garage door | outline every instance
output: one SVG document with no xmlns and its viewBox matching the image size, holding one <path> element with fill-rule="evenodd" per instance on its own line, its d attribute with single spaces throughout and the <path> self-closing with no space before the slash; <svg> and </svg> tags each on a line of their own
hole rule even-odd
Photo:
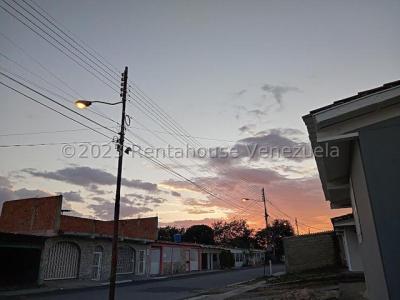
<svg viewBox="0 0 400 300">
<path fill-rule="evenodd" d="M 78 274 L 79 262 L 79 251 L 78 246 L 72 243 L 68 242 L 58 242 L 49 249 L 48 259 L 47 266 L 44 278 L 45 280 L 60 279 L 77 278 Z"/>
<path fill-rule="evenodd" d="M 151 254 L 151 262 L 150 271 L 150 275 L 158 275 L 160 272 L 160 256 L 161 252 L 159 248 L 152 248 L 150 252 Z"/>
<path fill-rule="evenodd" d="M 122 246 L 118 248 L 117 271 L 118 274 L 131 273 L 133 273 L 134 269 L 134 251 L 131 247 L 127 246 Z"/>
</svg>

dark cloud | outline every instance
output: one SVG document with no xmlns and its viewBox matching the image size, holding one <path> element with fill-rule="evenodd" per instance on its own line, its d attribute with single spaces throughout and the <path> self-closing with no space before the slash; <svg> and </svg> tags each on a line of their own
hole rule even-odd
<svg viewBox="0 0 400 300">
<path fill-rule="evenodd" d="M 95 201 L 100 202 L 109 201 L 104 198 L 99 196 L 98 196 L 93 196 L 91 199 Z"/>
<path fill-rule="evenodd" d="M 277 129 L 263 130 L 252 136 L 238 140 L 230 149 L 221 147 L 211 148 L 209 158 L 209 166 L 214 167 L 220 167 L 239 164 L 244 162 L 244 158 L 248 161 L 270 160 L 285 159 L 295 161 L 302 161 L 306 159 L 312 158 L 312 153 L 311 148 L 308 142 L 302 142 L 301 137 L 305 136 L 300 130 L 288 128 L 275 128 Z"/>
<path fill-rule="evenodd" d="M 142 205 L 156 204 L 160 204 L 166 201 L 166 199 L 160 197 L 156 197 L 149 195 L 144 195 L 135 193 L 131 193 L 129 194 L 125 194 L 125 197 L 134 203 Z"/>
<path fill-rule="evenodd" d="M 240 96 L 241 96 L 247 92 L 247 89 L 243 89 L 235 93 L 235 95 Z"/>
<path fill-rule="evenodd" d="M 252 132 L 252 128 L 256 127 L 255 126 L 254 124 L 246 124 L 248 125 L 244 125 L 238 128 L 239 132 L 242 133 L 250 133 Z"/>
<path fill-rule="evenodd" d="M 262 157 L 275 159 L 278 158 L 283 158 L 300 161 L 305 159 L 310 158 L 311 148 L 309 143 L 299 141 L 288 135 L 298 134 L 299 131 L 287 129 L 281 130 L 275 129 L 268 132 L 264 131 L 254 136 L 239 140 L 233 147 L 239 152 L 240 157 L 247 157 L 251 160 L 257 161 Z"/>
<path fill-rule="evenodd" d="M 274 98 L 279 105 L 282 105 L 283 95 L 289 92 L 299 92 L 300 90 L 299 88 L 291 86 L 276 85 L 268 84 L 269 83 L 262 85 L 261 89 L 272 94 Z"/>
<path fill-rule="evenodd" d="M 63 195 L 63 200 L 65 200 L 71 202 L 84 202 L 84 201 L 81 195 L 80 196 L 80 192 L 71 191 L 69 192 L 58 193 Z"/>
<path fill-rule="evenodd" d="M 99 186 L 95 184 L 91 184 L 85 188 L 87 189 L 87 190 L 94 193 L 98 195 L 103 195 L 109 193 L 109 192 L 99 188 Z"/>
<path fill-rule="evenodd" d="M 175 191 L 171 191 L 171 195 L 177 197 L 181 197 L 181 194 L 180 193 Z"/>
<path fill-rule="evenodd" d="M 37 189 L 32 190 L 24 188 L 20 188 L 22 189 L 15 190 L 14 193 L 14 199 L 33 198 L 35 198 L 51 196 L 52 194 L 49 193 L 41 190 Z"/>
<path fill-rule="evenodd" d="M 269 109 L 254 109 L 250 110 L 247 110 L 247 113 L 250 115 L 254 116 L 258 118 L 260 118 L 264 117 L 268 115 Z"/>
<path fill-rule="evenodd" d="M 139 214 L 150 212 L 153 210 L 147 207 L 141 207 L 135 206 L 123 197 L 121 197 L 120 210 L 120 216 L 123 218 L 131 218 L 138 217 Z M 114 202 L 110 202 L 105 200 L 96 204 L 92 204 L 88 205 L 89 209 L 93 210 L 95 216 L 101 219 L 106 220 L 110 220 L 113 218 L 114 210 Z"/>
<path fill-rule="evenodd" d="M 32 190 L 24 188 L 14 190 L 13 187 L 11 183 L 7 178 L 0 176 L 0 212 L 1 210 L 2 205 L 5 201 L 12 200 L 28 198 L 35 198 L 42 197 L 51 196 L 51 194 L 47 192 L 37 189 Z"/>
<path fill-rule="evenodd" d="M 24 169 L 23 171 L 27 172 L 33 176 L 56 180 L 66 182 L 77 185 L 91 188 L 92 189 L 98 185 L 116 185 L 116 177 L 112 174 L 100 169 L 98 169 L 87 167 L 78 167 L 70 167 L 51 172 L 46 171 L 42 172 L 35 169 Z M 130 179 L 122 178 L 122 183 L 124 186 L 133 188 L 140 189 L 150 192 L 158 192 L 160 191 L 157 186 L 157 184 L 152 183 L 134 179 L 128 180 Z"/>
</svg>

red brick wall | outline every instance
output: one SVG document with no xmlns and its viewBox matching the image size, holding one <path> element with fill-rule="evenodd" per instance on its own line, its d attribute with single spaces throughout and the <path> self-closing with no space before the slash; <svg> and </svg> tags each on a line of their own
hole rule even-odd
<svg viewBox="0 0 400 300">
<path fill-rule="evenodd" d="M 122 236 L 133 237 L 139 237 L 147 239 L 156 240 L 158 236 L 158 217 L 153 217 L 151 218 L 143 218 L 139 219 L 121 220 L 120 223 L 120 232 Z"/>
<path fill-rule="evenodd" d="M 50 197 L 35 198 L 7 201 L 3 203 L 2 213 L 0 217 L 0 231 L 5 232 L 45 235 L 52 235 L 64 232 L 67 233 L 76 233 L 97 234 L 101 235 L 112 236 L 113 232 L 113 221 L 105 221 L 62 215 L 61 216 L 62 195 Z M 120 220 L 120 236 L 134 238 L 156 240 L 158 232 L 158 217 L 137 219 Z"/>
<path fill-rule="evenodd" d="M 113 232 L 113 221 L 105 221 L 82 218 L 62 215 L 61 220 L 60 231 L 67 233 L 78 233 L 97 234 L 101 235 L 112 236 Z M 154 240 L 157 239 L 158 228 L 158 220 L 157 216 L 152 218 L 148 218 L 124 220 L 120 220 L 120 225 L 119 230 L 120 236 L 132 238 L 137 238 Z"/>
<path fill-rule="evenodd" d="M 9 201 L 3 202 L 2 212 L 0 218 L 0 231 L 5 232 L 45 235 L 55 234 L 58 230 L 59 225 L 62 200 L 62 196 L 51 196 L 53 197 L 33 198 Z"/>
<path fill-rule="evenodd" d="M 62 215 L 61 214 L 60 231 L 63 232 L 67 232 L 88 233 L 94 233 L 95 231 L 95 225 L 96 221 L 97 220 L 70 216 Z"/>
</svg>

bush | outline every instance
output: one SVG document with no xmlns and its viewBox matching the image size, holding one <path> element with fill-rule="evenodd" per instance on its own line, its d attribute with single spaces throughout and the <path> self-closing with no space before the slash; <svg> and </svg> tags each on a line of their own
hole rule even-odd
<svg viewBox="0 0 400 300">
<path fill-rule="evenodd" d="M 222 269 L 235 267 L 234 266 L 235 264 L 235 260 L 233 255 L 230 251 L 226 250 L 222 250 L 219 256 L 220 260 L 220 266 Z"/>
</svg>

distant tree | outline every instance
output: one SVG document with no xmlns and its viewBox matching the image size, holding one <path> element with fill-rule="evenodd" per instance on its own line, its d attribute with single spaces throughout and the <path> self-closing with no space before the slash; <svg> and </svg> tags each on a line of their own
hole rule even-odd
<svg viewBox="0 0 400 300">
<path fill-rule="evenodd" d="M 190 242 L 204 244 L 212 245 L 215 243 L 214 240 L 214 233 L 213 229 L 209 226 L 205 225 L 193 225 L 187 229 L 182 239 L 186 242 Z"/>
<path fill-rule="evenodd" d="M 158 230 L 158 240 L 167 241 L 173 241 L 173 238 L 174 234 L 182 234 L 182 236 L 185 232 L 185 229 L 183 228 L 178 228 L 174 226 L 167 226 L 165 227 L 160 227 Z"/>
<path fill-rule="evenodd" d="M 245 248 L 250 248 L 254 246 L 254 240 L 253 233 L 254 235 L 254 230 L 250 228 L 245 220 L 234 220 L 230 222 L 222 221 L 217 221 L 212 225 L 214 230 L 214 237 L 216 244 L 224 246 L 232 247 Z"/>
<path fill-rule="evenodd" d="M 267 239 L 267 244 L 272 246 L 276 257 L 280 257 L 284 254 L 283 243 L 283 238 L 295 235 L 294 234 L 294 229 L 289 220 L 281 219 L 275 219 L 268 227 L 267 229 L 263 229 L 256 232 L 255 236 L 255 240 L 257 248 L 265 248 L 265 242 Z"/>
</svg>

